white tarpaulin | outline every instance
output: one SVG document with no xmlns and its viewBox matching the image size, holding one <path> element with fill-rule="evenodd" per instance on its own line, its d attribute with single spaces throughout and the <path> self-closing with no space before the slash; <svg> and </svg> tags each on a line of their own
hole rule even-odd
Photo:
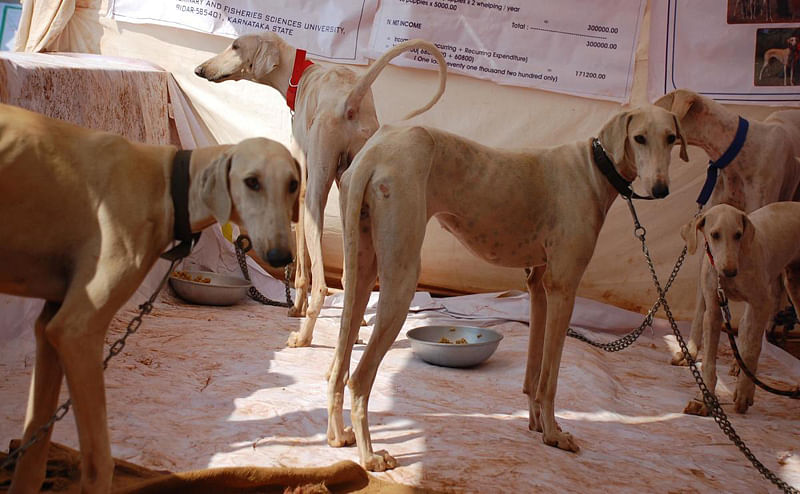
<svg viewBox="0 0 800 494">
<path fill-rule="evenodd" d="M 752 3 L 719 0 L 702 2 L 685 0 L 653 0 L 652 11 L 648 95 L 652 101 L 665 93 L 680 88 L 690 88 L 694 91 L 723 102 L 744 102 L 777 105 L 797 104 L 800 100 L 800 86 L 792 85 L 789 72 L 786 81 L 783 76 L 783 64 L 777 59 L 768 60 L 766 69 L 762 72 L 765 54 L 770 50 L 786 50 L 790 64 L 796 64 L 797 58 L 790 53 L 789 38 L 800 35 L 800 14 L 790 5 L 785 13 L 768 1 L 758 10 L 743 5 Z M 800 70 L 796 70 L 795 81 L 800 80 Z"/>
<path fill-rule="evenodd" d="M 375 57 L 391 46 L 408 38 L 422 38 L 435 42 L 443 52 L 451 71 L 503 84 L 536 88 L 588 97 L 624 102 L 630 98 L 636 42 L 646 2 L 642 0 L 619 0 L 599 2 L 579 0 L 520 2 L 516 0 L 445 0 L 383 0 L 376 15 L 370 42 L 371 56 Z M 397 65 L 415 67 L 430 67 L 436 62 L 422 53 L 397 59 Z"/>
<path fill-rule="evenodd" d="M 112 8 L 113 17 L 119 21 L 138 23 L 149 23 L 194 30 L 223 36 L 234 37 L 250 33 L 275 32 L 293 45 L 304 48 L 312 55 L 345 63 L 364 63 L 363 52 L 369 38 L 369 28 L 378 0 L 280 0 L 267 3 L 254 0 L 224 0 L 218 1 L 196 0 L 113 0 Z"/>
</svg>

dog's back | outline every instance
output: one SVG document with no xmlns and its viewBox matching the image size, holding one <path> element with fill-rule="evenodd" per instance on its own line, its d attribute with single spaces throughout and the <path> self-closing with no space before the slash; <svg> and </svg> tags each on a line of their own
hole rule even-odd
<svg viewBox="0 0 800 494">
<path fill-rule="evenodd" d="M 0 223 L 3 229 L 3 241 L 0 245 L 0 292 L 59 301 L 65 291 L 73 261 L 78 251 L 89 249 L 99 253 L 104 229 L 112 226 L 120 215 L 132 216 L 136 210 L 152 209 L 153 195 L 166 194 L 163 184 L 165 171 L 154 159 L 161 153 L 170 151 L 170 147 L 150 146 L 133 143 L 117 135 L 87 129 L 13 106 L 0 105 Z M 144 216 L 154 216 L 149 210 Z"/>
</svg>

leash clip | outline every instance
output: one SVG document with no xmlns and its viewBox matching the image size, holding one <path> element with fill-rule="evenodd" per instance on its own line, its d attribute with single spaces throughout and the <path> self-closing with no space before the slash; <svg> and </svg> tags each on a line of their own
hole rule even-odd
<svg viewBox="0 0 800 494">
<path fill-rule="evenodd" d="M 235 242 L 236 246 L 244 253 L 246 253 L 252 249 L 252 242 L 250 238 L 244 234 L 240 234 L 237 238 Z"/>
</svg>

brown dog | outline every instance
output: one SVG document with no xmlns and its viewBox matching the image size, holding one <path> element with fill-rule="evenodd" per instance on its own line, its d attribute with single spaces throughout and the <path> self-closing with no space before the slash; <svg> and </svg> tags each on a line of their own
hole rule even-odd
<svg viewBox="0 0 800 494">
<path fill-rule="evenodd" d="M 138 144 L 109 133 L 90 130 L 11 106 L 0 105 L 0 221 L 5 235 L 0 245 L 0 292 L 47 300 L 36 324 L 36 357 L 22 441 L 27 441 L 55 413 L 62 377 L 66 376 L 78 429 L 82 467 L 81 492 L 109 492 L 113 468 L 107 427 L 103 370 L 104 335 L 114 314 L 129 299 L 173 237 L 174 211 L 170 185 L 175 147 Z M 290 222 L 298 207 L 300 167 L 284 146 L 266 139 L 250 139 L 233 146 L 217 146 L 195 150 L 191 155 L 188 208 L 192 231 L 197 231 L 217 221 L 233 221 L 247 229 L 260 256 L 277 266 L 291 262 Z M 45 474 L 45 464 L 50 432 L 26 451 L 17 464 L 10 493 L 38 492 Z"/>
</svg>

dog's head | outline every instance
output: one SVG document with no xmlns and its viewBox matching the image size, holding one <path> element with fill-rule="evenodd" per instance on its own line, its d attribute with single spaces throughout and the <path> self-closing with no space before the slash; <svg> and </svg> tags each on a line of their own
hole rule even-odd
<svg viewBox="0 0 800 494">
<path fill-rule="evenodd" d="M 230 220 L 247 230 L 256 253 L 276 268 L 292 262 L 291 237 L 291 222 L 298 220 L 301 173 L 300 166 L 283 145 L 265 138 L 251 138 L 243 141 L 225 150 L 203 171 L 200 181 L 202 199 L 217 221 L 222 224 Z"/>
<path fill-rule="evenodd" d="M 687 162 L 686 143 L 678 118 L 674 113 L 652 105 L 646 106 L 619 113 L 608 122 L 600 132 L 599 139 L 624 177 L 629 180 L 639 177 L 648 194 L 659 199 L 669 195 L 669 167 L 671 160 L 671 151 L 674 145 L 680 144 L 680 158 Z"/>
<path fill-rule="evenodd" d="M 220 82 L 228 80 L 250 80 L 258 82 L 265 82 L 268 76 L 280 63 L 281 46 L 286 43 L 275 33 L 247 34 L 234 40 L 224 51 L 199 65 L 195 69 L 195 74 L 213 82 Z"/>
<path fill-rule="evenodd" d="M 786 40 L 787 45 L 793 48 L 797 46 L 798 42 L 798 38 L 795 36 L 791 36 Z"/>
<path fill-rule="evenodd" d="M 698 232 L 702 233 L 712 255 L 716 269 L 722 275 L 729 278 L 735 277 L 739 270 L 739 254 L 748 252 L 752 243 L 755 232 L 754 227 L 746 214 L 738 209 L 726 204 L 721 204 L 713 207 L 704 214 L 699 216 L 681 229 L 681 235 L 686 242 L 688 253 L 693 254 L 697 248 L 697 236 Z"/>
</svg>

